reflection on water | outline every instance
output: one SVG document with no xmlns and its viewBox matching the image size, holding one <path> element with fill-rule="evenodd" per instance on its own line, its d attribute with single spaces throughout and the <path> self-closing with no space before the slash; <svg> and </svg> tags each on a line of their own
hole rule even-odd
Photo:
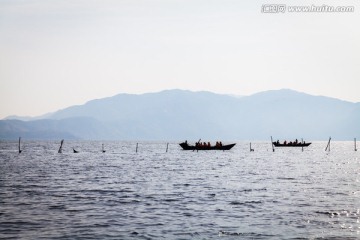
<svg viewBox="0 0 360 240">
<path fill-rule="evenodd" d="M 140 142 L 136 153 L 136 142 L 104 142 L 106 153 L 102 153 L 102 142 L 88 141 L 65 141 L 63 153 L 58 155 L 59 142 L 39 142 L 23 141 L 23 152 L 19 154 L 15 142 L 0 142 L 0 238 L 12 238 L 32 239 L 36 238 L 139 239 L 254 239 L 328 238 L 360 239 L 360 169 L 359 152 L 354 151 L 352 142 L 332 142 L 331 152 L 324 152 L 327 142 L 316 142 L 302 152 L 299 148 L 277 148 L 273 153 L 268 142 L 252 142 L 253 153 L 248 150 L 249 142 L 239 142 L 230 152 L 206 151 L 200 152 L 184 151 L 175 143 L 170 143 L 166 154 L 167 143 L 157 142 Z M 80 153 L 72 153 L 74 147 Z"/>
</svg>

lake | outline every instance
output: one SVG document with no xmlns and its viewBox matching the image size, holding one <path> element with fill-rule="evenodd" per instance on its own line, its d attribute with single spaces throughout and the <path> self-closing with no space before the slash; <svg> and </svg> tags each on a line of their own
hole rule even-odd
<svg viewBox="0 0 360 240">
<path fill-rule="evenodd" d="M 204 239 L 360 239 L 360 166 L 359 151 L 355 152 L 353 142 L 331 142 L 331 152 L 324 151 L 328 142 L 315 142 L 307 148 L 277 148 L 273 153 L 270 142 L 251 142 L 255 152 L 249 152 L 249 142 L 239 142 L 231 151 L 182 151 L 178 143 L 170 142 L 166 153 L 167 142 L 139 142 L 136 153 L 136 142 L 114 141 L 65 141 L 63 153 L 57 153 L 61 141 L 23 141 L 22 146 L 23 152 L 18 154 L 16 141 L 0 141 L 0 238 L 9 239 Z M 106 152 L 100 152 L 103 142 Z M 73 153 L 72 147 L 80 152 Z"/>
</svg>

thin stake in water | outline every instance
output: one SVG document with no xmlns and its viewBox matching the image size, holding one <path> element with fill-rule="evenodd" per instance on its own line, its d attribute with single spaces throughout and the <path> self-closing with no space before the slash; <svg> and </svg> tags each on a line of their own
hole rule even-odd
<svg viewBox="0 0 360 240">
<path fill-rule="evenodd" d="M 103 153 L 107 152 L 104 150 L 104 144 L 102 144 L 102 153 Z"/>
<path fill-rule="evenodd" d="M 60 149 L 59 147 L 58 153 L 62 153 L 62 147 L 64 142 L 64 138 L 62 141 L 61 139 Z"/>
<path fill-rule="evenodd" d="M 301 138 L 301 143 L 304 144 L 303 138 L 302 140 Z M 303 144 L 302 146 L 302 152 L 303 150 Z"/>
<path fill-rule="evenodd" d="M 330 153 L 330 147 L 331 137 L 329 137 L 329 140 L 327 146 L 325 150 L 326 152 L 328 150 Z"/>
<path fill-rule="evenodd" d="M 354 138 L 354 150 L 357 151 L 356 140 L 356 138 Z"/>
<path fill-rule="evenodd" d="M 21 153 L 22 152 L 21 147 L 21 137 L 19 137 L 18 148 L 19 153 Z"/>
</svg>

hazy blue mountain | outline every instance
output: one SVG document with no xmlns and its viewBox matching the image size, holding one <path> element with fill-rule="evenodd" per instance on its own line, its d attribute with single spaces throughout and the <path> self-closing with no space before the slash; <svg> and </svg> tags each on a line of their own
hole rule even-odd
<svg viewBox="0 0 360 240">
<path fill-rule="evenodd" d="M 67 118 L 60 120 L 55 120 L 47 119 L 30 121 L 10 120 L 4 120 L 0 121 L 0 139 L 12 139 L 17 138 L 20 136 L 24 138 L 33 139 L 57 139 L 61 138 L 72 139 L 89 139 L 106 138 L 105 134 L 108 133 L 108 134 L 112 132 L 100 122 L 94 119 L 90 118 Z"/>
<path fill-rule="evenodd" d="M 197 140 L 201 138 L 205 140 L 267 140 L 272 136 L 276 139 L 296 139 L 317 140 L 326 139 L 330 136 L 339 140 L 351 140 L 360 133 L 360 103 L 353 103 L 327 97 L 309 95 L 291 90 L 284 89 L 262 92 L 249 96 L 237 97 L 206 92 L 195 92 L 180 90 L 169 90 L 156 93 L 150 93 L 138 95 L 128 94 L 121 94 L 108 98 L 93 100 L 83 105 L 71 107 L 42 116 L 47 119 L 33 121 L 5 120 L 0 121 L 0 138 L 4 139 L 21 137 L 50 139 L 69 138 L 92 139 L 175 140 Z"/>
<path fill-rule="evenodd" d="M 49 113 L 39 116 L 34 117 L 26 116 L 22 116 L 12 115 L 5 118 L 2 120 L 14 120 L 29 121 L 43 119 L 45 119 L 51 116 L 54 113 Z"/>
</svg>

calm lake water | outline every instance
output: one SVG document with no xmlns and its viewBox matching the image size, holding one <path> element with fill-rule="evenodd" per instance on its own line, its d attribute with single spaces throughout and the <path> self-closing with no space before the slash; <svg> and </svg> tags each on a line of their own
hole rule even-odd
<svg viewBox="0 0 360 240">
<path fill-rule="evenodd" d="M 331 142 L 331 152 L 324 152 L 327 142 L 315 142 L 302 152 L 300 148 L 278 148 L 272 153 L 270 142 L 253 142 L 254 153 L 249 151 L 249 142 L 240 142 L 230 151 L 211 151 L 197 152 L 181 150 L 177 143 L 170 143 L 166 154 L 166 142 L 140 142 L 136 153 L 136 142 L 104 142 L 106 153 L 101 153 L 101 142 L 91 141 L 65 141 L 63 153 L 58 155 L 59 142 L 23 141 L 23 153 L 17 153 L 17 143 L 1 141 L 0 146 L 0 238 L 33 239 L 238 239 L 360 239 L 360 151 L 355 152 L 353 142 Z M 76 154 L 72 153 L 73 146 L 80 152 Z"/>
</svg>

